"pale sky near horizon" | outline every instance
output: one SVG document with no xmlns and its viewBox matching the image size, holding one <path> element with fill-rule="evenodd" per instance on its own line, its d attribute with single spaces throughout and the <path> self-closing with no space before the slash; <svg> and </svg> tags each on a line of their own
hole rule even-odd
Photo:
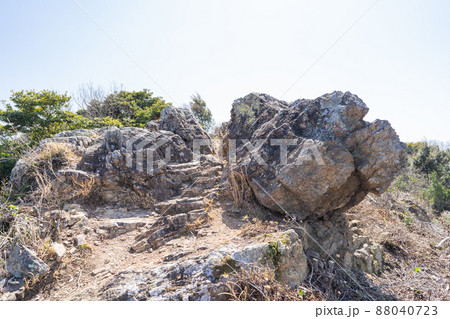
<svg viewBox="0 0 450 319">
<path fill-rule="evenodd" d="M 122 83 L 127 90 L 149 89 L 166 100 L 180 106 L 188 102 L 192 93 L 199 92 L 211 109 L 217 122 L 228 121 L 232 101 L 251 92 L 261 92 L 289 101 L 301 98 L 314 98 L 334 90 L 349 91 L 363 99 L 370 109 L 367 120 L 378 118 L 389 120 L 403 141 L 437 140 L 450 142 L 450 101 L 446 98 L 450 87 L 450 1 L 379 0 L 358 20 L 375 0 L 314 1 L 212 0 L 208 1 L 76 0 L 126 50 L 126 54 L 72 0 L 0 0 L 0 99 L 8 100 L 11 90 L 34 89 L 50 89 L 73 94 L 81 84 L 90 82 L 108 87 L 111 82 Z M 306 74 L 283 96 L 284 92 L 307 70 Z M 146 71 L 163 89 L 150 79 L 142 69 Z"/>
</svg>

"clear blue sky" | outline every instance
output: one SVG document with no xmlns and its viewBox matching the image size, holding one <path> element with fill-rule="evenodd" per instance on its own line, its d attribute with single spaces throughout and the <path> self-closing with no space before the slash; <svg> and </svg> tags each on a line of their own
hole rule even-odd
<svg viewBox="0 0 450 319">
<path fill-rule="evenodd" d="M 346 1 L 271 1 L 255 0 L 197 1 L 77 0 L 90 13 L 161 86 L 162 90 L 71 0 L 0 0 L 0 99 L 8 99 L 11 90 L 32 89 L 52 89 L 70 93 L 75 92 L 80 84 L 88 82 L 108 86 L 110 82 L 122 83 L 128 90 L 150 89 L 167 100 L 179 105 L 187 103 L 192 93 L 199 92 L 212 110 L 218 123 L 228 119 L 232 101 L 251 92 L 263 92 L 278 98 L 343 34 L 374 1 Z M 450 141 L 450 1 L 379 0 L 282 98 L 290 102 L 298 98 L 313 98 L 333 90 L 350 91 L 361 97 L 371 109 L 367 119 L 388 119 L 404 141 L 428 140 Z"/>
</svg>

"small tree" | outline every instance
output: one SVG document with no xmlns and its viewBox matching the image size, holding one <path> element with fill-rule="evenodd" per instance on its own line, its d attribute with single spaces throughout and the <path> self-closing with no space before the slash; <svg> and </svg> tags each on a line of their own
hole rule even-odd
<svg viewBox="0 0 450 319">
<path fill-rule="evenodd" d="M 432 197 L 433 207 L 435 209 L 439 212 L 450 209 L 450 189 L 445 188 L 439 180 L 435 171 L 431 175 L 431 181 L 430 192 Z"/>
<path fill-rule="evenodd" d="M 194 115 L 199 122 L 205 130 L 210 131 L 212 128 L 214 124 L 214 119 L 213 121 L 212 113 L 208 107 L 207 107 L 206 103 L 197 92 L 196 94 L 192 95 L 191 98 L 190 107 Z"/>
<path fill-rule="evenodd" d="M 69 106 L 70 97 L 66 94 L 59 94 L 54 91 L 45 90 L 38 92 L 31 90 L 26 91 L 12 92 L 11 100 L 13 104 L 6 104 L 6 111 L 0 111 L 0 121 L 6 124 L 1 127 L 1 133 L 9 135 L 20 133 L 26 133 L 32 142 L 37 142 L 42 139 L 51 136 L 60 131 L 62 125 L 67 116 L 67 110 Z"/>
<path fill-rule="evenodd" d="M 431 173 L 436 170 L 437 167 L 435 158 L 432 155 L 432 151 L 431 147 L 427 144 L 425 144 L 420 150 L 420 152 L 413 162 L 414 167 L 420 171 L 422 173 L 426 174 L 427 178 L 428 178 Z"/>
</svg>

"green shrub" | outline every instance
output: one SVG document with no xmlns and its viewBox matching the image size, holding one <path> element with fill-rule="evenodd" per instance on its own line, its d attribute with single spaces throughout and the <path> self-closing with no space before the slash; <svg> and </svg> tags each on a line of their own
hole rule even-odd
<svg viewBox="0 0 450 319">
<path fill-rule="evenodd" d="M 407 143 L 407 147 L 406 151 L 408 155 L 416 155 L 419 151 L 422 148 L 427 144 L 423 142 L 417 142 L 415 143 Z"/>
<path fill-rule="evenodd" d="M 431 180 L 430 193 L 432 199 L 433 207 L 436 211 L 441 212 L 445 210 L 450 210 L 450 189 L 446 188 L 439 180 L 435 171 L 431 176 Z"/>
<path fill-rule="evenodd" d="M 172 104 L 165 102 L 162 98 L 153 96 L 153 93 L 146 89 L 145 90 L 129 92 L 124 90 L 110 94 L 102 101 L 92 100 L 82 109 L 77 112 L 80 115 L 91 119 L 98 118 L 107 118 L 119 120 L 124 126 L 134 126 L 141 127 L 151 120 L 158 119 L 162 110 L 167 106 Z"/>
</svg>

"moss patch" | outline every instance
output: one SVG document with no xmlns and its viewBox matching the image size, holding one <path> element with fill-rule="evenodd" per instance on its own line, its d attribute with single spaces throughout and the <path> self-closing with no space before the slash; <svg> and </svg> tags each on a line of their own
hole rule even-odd
<svg viewBox="0 0 450 319">
<path fill-rule="evenodd" d="M 219 264 L 215 265 L 213 268 L 213 274 L 216 278 L 220 278 L 223 275 L 231 274 L 232 273 L 239 269 L 240 267 L 237 262 L 233 259 L 229 257 L 224 257 Z"/>
</svg>

